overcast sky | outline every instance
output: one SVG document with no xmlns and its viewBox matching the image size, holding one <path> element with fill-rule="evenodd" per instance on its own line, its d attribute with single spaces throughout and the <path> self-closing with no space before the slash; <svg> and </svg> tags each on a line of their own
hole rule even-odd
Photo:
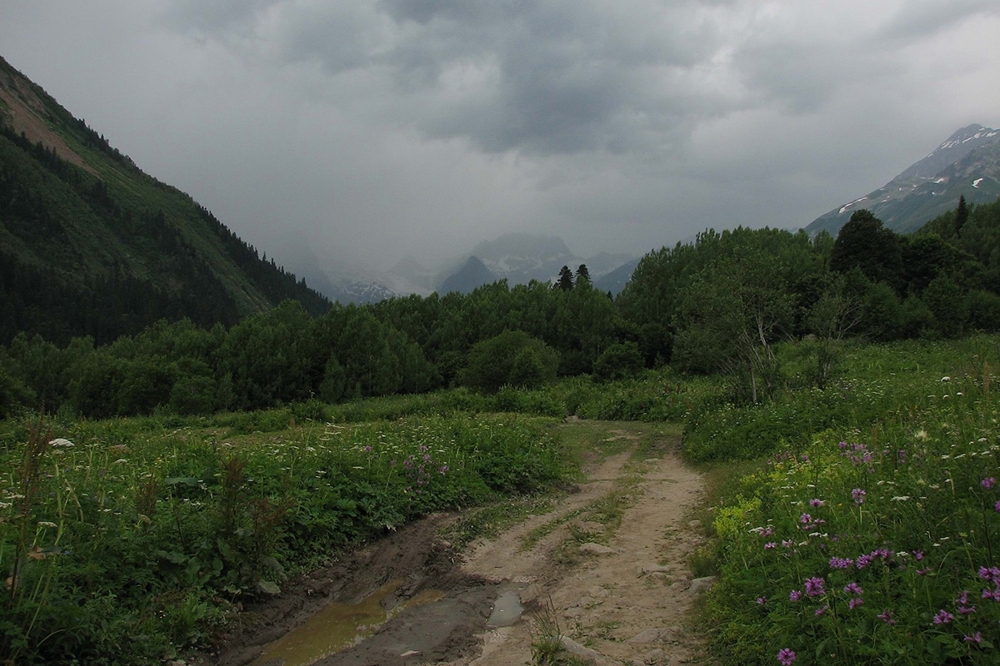
<svg viewBox="0 0 1000 666">
<path fill-rule="evenodd" d="M 1000 125 L 1000 2 L 993 0 L 120 0 L 4 0 L 0 5 L 0 54 L 156 177 L 189 193 L 241 236 L 294 268 L 296 253 L 310 247 L 325 266 L 339 261 L 386 268 L 407 253 L 429 263 L 512 230 L 559 235 L 582 257 L 605 251 L 639 253 L 680 241 L 707 227 L 804 226 L 821 214 L 882 185 L 966 124 Z"/>
</svg>

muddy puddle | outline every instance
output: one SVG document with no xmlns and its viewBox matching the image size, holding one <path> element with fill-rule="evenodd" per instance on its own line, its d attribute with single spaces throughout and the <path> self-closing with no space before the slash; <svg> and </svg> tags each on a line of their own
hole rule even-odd
<svg viewBox="0 0 1000 666">
<path fill-rule="evenodd" d="M 263 654 L 250 666 L 308 666 L 347 648 L 357 645 L 397 614 L 407 609 L 440 600 L 444 593 L 437 590 L 427 589 L 397 605 L 393 605 L 395 594 L 403 584 L 404 580 L 398 579 L 389 582 L 358 603 L 331 602 L 296 629 L 264 647 Z"/>
</svg>

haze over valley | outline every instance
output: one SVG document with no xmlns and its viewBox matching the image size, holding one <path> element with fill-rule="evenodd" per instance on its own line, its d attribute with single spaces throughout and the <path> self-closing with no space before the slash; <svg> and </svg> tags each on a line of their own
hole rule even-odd
<svg viewBox="0 0 1000 666">
<path fill-rule="evenodd" d="M 990 0 L 825 3 L 820 7 L 794 2 L 639 2 L 625 8 L 597 3 L 524 3 L 504 10 L 490 3 L 363 2 L 326 4 L 267 0 L 239 3 L 152 0 L 132 3 L 5 3 L 0 10 L 0 54 L 147 172 L 189 194 L 246 241 L 312 284 L 324 273 L 336 284 L 366 275 L 383 276 L 409 256 L 435 275 L 473 253 L 476 246 L 514 232 L 562 238 L 573 255 L 587 260 L 603 252 L 634 257 L 691 238 L 707 228 L 762 227 L 799 228 L 886 183 L 957 130 L 972 123 L 1000 127 L 1000 59 L 1000 7 Z"/>
</svg>

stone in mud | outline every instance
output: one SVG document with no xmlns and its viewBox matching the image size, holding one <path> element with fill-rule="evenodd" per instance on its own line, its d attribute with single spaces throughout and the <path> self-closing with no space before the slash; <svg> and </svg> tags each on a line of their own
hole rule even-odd
<svg viewBox="0 0 1000 666">
<path fill-rule="evenodd" d="M 665 633 L 669 633 L 666 630 L 657 628 L 650 628 L 643 631 L 629 639 L 625 642 L 632 644 L 646 644 L 659 642 L 663 640 Z"/>
<path fill-rule="evenodd" d="M 706 577 L 698 578 L 691 580 L 688 590 L 692 594 L 700 594 L 712 588 L 716 582 L 717 578 L 716 576 L 708 576 Z"/>
<path fill-rule="evenodd" d="M 565 636 L 561 636 L 560 641 L 564 650 L 574 656 L 588 664 L 596 666 L 617 666 L 618 662 L 611 659 L 592 649 L 586 647 Z"/>
<path fill-rule="evenodd" d="M 650 666 L 667 663 L 667 653 L 662 649 L 657 648 L 649 652 L 644 658 L 644 663 Z"/>
<path fill-rule="evenodd" d="M 667 565 L 646 565 L 638 568 L 638 574 L 640 577 L 644 575 L 656 573 L 668 573 L 671 568 Z"/>
</svg>

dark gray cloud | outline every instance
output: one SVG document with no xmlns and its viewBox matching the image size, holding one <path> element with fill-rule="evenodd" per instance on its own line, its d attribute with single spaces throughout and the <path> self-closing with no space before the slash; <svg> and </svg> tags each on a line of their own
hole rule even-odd
<svg viewBox="0 0 1000 666">
<path fill-rule="evenodd" d="M 390 265 L 404 253 L 430 259 L 460 252 L 482 240 L 515 230 L 559 234 L 581 255 L 603 250 L 640 252 L 688 237 L 709 226 L 797 226 L 882 184 L 931 150 L 961 125 L 1000 125 L 1000 4 L 994 0 L 837 0 L 823 3 L 798 0 L 417 0 L 49 0 L 43 3 L 0 3 L 0 53 L 156 176 L 189 192 L 241 235 L 292 266 L 307 247 L 321 262 Z"/>
<path fill-rule="evenodd" d="M 1000 4 L 993 0 L 951 0 L 947 3 L 936 0 L 911 0 L 904 3 L 879 31 L 886 37 L 910 40 L 918 40 L 950 30 L 968 20 L 979 20 L 991 16 L 1000 16 Z"/>
<path fill-rule="evenodd" d="M 640 2 L 624 6 L 582 0 L 493 2 L 486 0 L 452 2 L 386 0 L 376 3 L 267 3 L 267 10 L 233 7 L 230 13 L 196 3 L 184 6 L 185 23 L 203 30 L 214 24 L 216 37 L 233 47 L 285 63 L 318 63 L 329 76 L 351 76 L 362 70 L 370 76 L 391 81 L 398 103 L 408 107 L 398 121 L 416 126 L 430 138 L 465 137 L 486 152 L 515 150 L 544 154 L 598 150 L 627 151 L 646 141 L 648 132 L 670 130 L 719 106 L 714 91 L 704 88 L 702 75 L 724 42 L 708 11 L 696 2 Z M 246 20 L 256 20 L 256 29 L 247 29 Z"/>
</svg>

